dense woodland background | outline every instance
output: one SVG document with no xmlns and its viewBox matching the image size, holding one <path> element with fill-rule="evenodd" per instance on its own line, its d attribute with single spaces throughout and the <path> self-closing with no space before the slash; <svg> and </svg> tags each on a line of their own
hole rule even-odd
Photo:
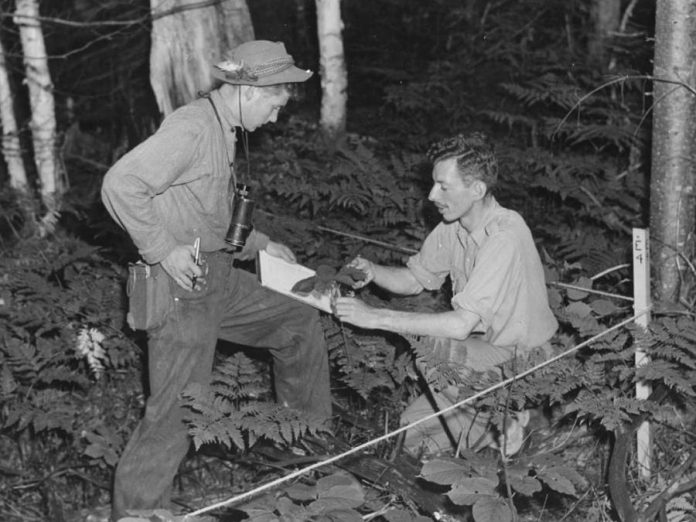
<svg viewBox="0 0 696 522">
<path fill-rule="evenodd" d="M 304 265 L 338 267 L 357 252 L 385 263 L 400 263 L 419 244 L 438 219 L 425 200 L 431 179 L 423 153 L 433 140 L 461 131 L 483 130 L 495 137 L 502 166 L 498 201 L 522 213 L 533 230 L 546 267 L 550 301 L 562 326 L 553 342 L 558 354 L 630 317 L 632 288 L 631 228 L 650 226 L 651 140 L 655 4 L 646 0 L 619 2 L 620 23 L 610 35 L 597 32 L 597 10 L 618 2 L 579 0 L 375 0 L 342 2 L 348 83 L 347 133 L 338 140 L 328 140 L 318 125 L 321 90 L 317 74 L 282 114 L 279 124 L 252 134 L 248 180 L 260 205 L 255 225 L 293 248 Z M 123 286 L 126 263 L 137 258 L 129 239 L 108 217 L 98 198 L 102 175 L 116 159 L 155 131 L 161 119 L 149 82 L 150 18 L 147 0 L 51 0 L 40 5 L 56 105 L 61 159 L 67 191 L 50 227 L 34 222 L 41 206 L 12 192 L 4 165 L 0 167 L 0 514 L 1 520 L 98 520 L 108 506 L 111 475 L 118 456 L 141 413 L 145 394 L 143 336 L 126 328 Z M 480 400 L 502 420 L 510 408 L 541 407 L 547 415 L 536 420 L 522 454 L 510 460 L 493 451 L 420 465 L 405 460 L 394 440 L 263 497 L 248 505 L 215 512 L 222 520 L 289 520 L 432 520 L 436 510 L 453 520 L 695 520 L 694 388 L 696 365 L 692 250 L 679 250 L 681 281 L 675 299 L 655 302 L 649 333 L 629 324 L 548 367 Z M 318 428 L 305 420 L 285 417 L 271 403 L 265 360 L 222 345 L 216 390 L 193 390 L 187 398 L 197 452 L 184 463 L 176 483 L 175 500 L 184 512 L 200 508 L 270 480 L 322 454 L 357 445 L 396 427 L 401 409 L 421 388 L 411 360 L 421 356 L 417 340 L 352 329 L 324 316 L 331 353 L 337 414 L 330 445 L 319 449 L 297 440 Z M 248 0 L 256 38 L 284 41 L 300 65 L 318 70 L 315 3 L 309 1 Z M 32 167 L 24 70 L 11 0 L 0 1 L 0 38 L 5 48 L 25 164 Z M 653 427 L 654 469 L 645 477 L 635 465 L 634 431 L 647 418 Z M 404 300 L 364 291 L 366 300 L 403 308 L 440 309 L 448 304 L 446 292 Z M 268 443 L 301 445 L 310 454 L 297 460 L 269 457 Z M 635 381 L 648 380 L 656 391 L 650 401 L 634 400 Z M 636 372 L 633 362 L 637 344 L 647 350 L 653 361 Z M 463 384 L 465 394 L 485 388 L 489 375 Z M 399 248 L 389 248 L 326 230 L 368 237 Z M 446 367 L 435 369 L 433 382 L 447 377 Z M 367 464 L 386 466 L 370 475 Z M 507 369 L 510 376 L 525 366 Z"/>
</svg>

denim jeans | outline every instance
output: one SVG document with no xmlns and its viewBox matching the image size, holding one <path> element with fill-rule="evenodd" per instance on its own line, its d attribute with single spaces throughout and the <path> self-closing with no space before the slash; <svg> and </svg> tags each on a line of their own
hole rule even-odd
<svg viewBox="0 0 696 522">
<path fill-rule="evenodd" d="M 326 418 L 331 415 L 327 349 L 317 311 L 296 301 L 261 287 L 254 274 L 232 267 L 233 256 L 218 252 L 202 255 L 208 268 L 205 288 L 189 292 L 170 281 L 172 308 L 163 324 L 148 331 L 149 394 L 143 418 L 135 430 L 120 459 L 115 473 L 112 516 L 115 520 L 126 515 L 126 509 L 150 509 L 167 506 L 173 478 L 191 443 L 178 400 L 181 392 L 190 383 L 210 383 L 216 344 L 219 338 L 249 347 L 269 349 L 272 355 L 275 389 L 278 402 Z"/>
</svg>

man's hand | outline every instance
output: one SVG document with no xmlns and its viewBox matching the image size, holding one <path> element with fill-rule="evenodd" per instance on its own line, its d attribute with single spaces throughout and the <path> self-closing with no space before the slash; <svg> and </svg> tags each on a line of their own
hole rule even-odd
<svg viewBox="0 0 696 522">
<path fill-rule="evenodd" d="M 278 257 L 284 260 L 292 263 L 296 263 L 296 258 L 294 254 L 291 249 L 284 244 L 272 241 L 269 241 L 265 249 L 267 253 L 275 257 Z"/>
<path fill-rule="evenodd" d="M 195 278 L 200 282 L 203 275 L 202 269 L 194 261 L 194 247 L 191 245 L 177 245 L 169 254 L 165 259 L 161 261 L 161 265 L 165 272 L 172 277 L 179 286 L 188 291 L 193 291 L 193 279 Z"/>
<path fill-rule="evenodd" d="M 357 280 L 352 283 L 352 288 L 357 289 L 362 288 L 375 279 L 375 268 L 372 262 L 359 256 L 349 262 L 346 266 L 348 267 L 355 268 L 361 271 L 365 274 L 365 278 L 362 280 Z"/>
<path fill-rule="evenodd" d="M 351 324 L 364 328 L 371 329 L 378 328 L 377 318 L 378 320 L 378 309 L 370 306 L 363 302 L 362 300 L 350 297 L 337 297 L 333 303 L 334 313 L 339 320 Z"/>
</svg>

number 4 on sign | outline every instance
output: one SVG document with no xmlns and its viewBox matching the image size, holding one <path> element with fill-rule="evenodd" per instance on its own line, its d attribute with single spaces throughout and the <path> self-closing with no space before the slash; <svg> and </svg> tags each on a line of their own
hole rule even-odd
<svg viewBox="0 0 696 522">
<path fill-rule="evenodd" d="M 634 291 L 634 315 L 642 314 L 635 319 L 637 324 L 646 329 L 650 321 L 650 314 L 646 312 L 650 306 L 650 280 L 649 229 L 633 229 L 632 235 L 633 239 L 633 269 Z M 649 422 L 643 422 L 639 427 L 637 433 L 637 457 L 641 475 L 645 477 L 651 476 L 651 459 L 652 451 L 650 427 Z M 637 343 L 635 355 L 635 366 L 638 367 L 647 363 L 648 357 L 645 351 L 645 347 Z M 651 392 L 650 385 L 639 381 L 636 385 L 636 398 L 646 400 Z"/>
</svg>

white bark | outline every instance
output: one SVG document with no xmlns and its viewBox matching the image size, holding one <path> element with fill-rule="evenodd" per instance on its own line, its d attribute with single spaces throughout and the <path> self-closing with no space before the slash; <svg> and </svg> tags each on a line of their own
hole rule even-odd
<svg viewBox="0 0 696 522">
<path fill-rule="evenodd" d="M 317 14 L 317 24 L 320 60 L 320 71 L 322 91 L 322 98 L 320 118 L 320 124 L 325 133 L 335 140 L 346 131 L 347 80 L 347 75 L 342 36 L 343 25 L 340 10 L 340 0 L 316 0 Z"/>
<path fill-rule="evenodd" d="M 35 162 L 39 178 L 41 199 L 49 212 L 55 212 L 59 205 L 59 197 L 62 191 L 60 172 L 56 151 L 56 124 L 52 83 L 48 67 L 47 55 L 39 19 L 38 0 L 17 0 L 14 22 L 18 25 L 24 58 L 26 82 L 28 88 L 31 111 L 31 126 Z"/>
<path fill-rule="evenodd" d="M 19 192 L 27 194 L 29 190 L 28 182 L 24 164 L 22 160 L 18 128 L 13 108 L 14 98 L 11 91 L 8 71 L 6 67 L 4 47 L 0 41 L 0 125 L 2 129 L 2 154 L 7 166 L 10 179 L 10 186 Z"/>
<path fill-rule="evenodd" d="M 160 111 L 165 115 L 196 98 L 199 92 L 209 90 L 213 83 L 212 66 L 223 59 L 224 52 L 254 38 L 253 28 L 246 0 L 226 0 L 209 6 L 199 0 L 150 0 L 153 23 L 151 39 L 150 68 L 150 80 Z"/>
</svg>

